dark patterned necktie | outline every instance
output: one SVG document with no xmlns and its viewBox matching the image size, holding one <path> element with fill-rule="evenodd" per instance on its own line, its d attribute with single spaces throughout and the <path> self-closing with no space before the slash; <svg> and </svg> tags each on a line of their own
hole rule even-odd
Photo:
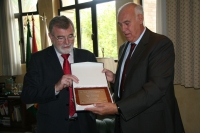
<svg viewBox="0 0 200 133">
<path fill-rule="evenodd" d="M 69 63 L 68 58 L 70 54 L 63 54 L 62 56 L 64 59 L 63 68 L 64 74 L 71 74 L 70 64 Z M 72 87 L 69 87 L 70 98 L 69 101 L 69 115 L 72 116 L 75 114 L 75 108 L 73 100 L 73 92 Z"/>
<path fill-rule="evenodd" d="M 124 66 L 124 68 L 121 79 L 120 92 L 120 98 L 122 96 L 124 89 L 124 82 L 126 77 L 126 73 L 128 66 L 129 63 L 131 58 L 132 53 L 136 45 L 134 42 L 132 45 L 131 43 L 131 47 L 127 58 L 126 59 Z"/>
</svg>

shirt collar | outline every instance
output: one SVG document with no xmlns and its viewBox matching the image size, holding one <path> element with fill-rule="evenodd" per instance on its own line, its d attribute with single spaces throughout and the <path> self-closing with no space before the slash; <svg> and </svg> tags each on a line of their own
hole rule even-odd
<svg viewBox="0 0 200 133">
<path fill-rule="evenodd" d="M 146 27 L 145 27 L 142 33 L 138 39 L 134 42 L 137 46 L 138 45 L 146 30 Z"/>
<path fill-rule="evenodd" d="M 70 63 L 74 63 L 74 53 L 73 48 L 69 54 L 71 55 L 68 57 L 68 59 Z M 61 63 L 61 65 L 64 60 L 62 56 L 61 57 L 62 54 L 58 52 L 56 48 L 54 47 L 55 50 L 58 58 Z"/>
</svg>

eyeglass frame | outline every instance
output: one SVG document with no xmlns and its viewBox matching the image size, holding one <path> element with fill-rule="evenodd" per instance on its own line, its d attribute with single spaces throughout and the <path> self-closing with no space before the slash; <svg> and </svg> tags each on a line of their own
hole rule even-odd
<svg viewBox="0 0 200 133">
<path fill-rule="evenodd" d="M 54 36 L 58 42 L 62 42 L 66 41 L 67 38 L 69 42 L 70 41 L 73 41 L 74 40 L 76 36 L 72 34 L 68 35 L 67 37 L 63 36 L 56 37 L 56 36 L 52 34 L 53 38 Z M 59 41 L 59 39 L 60 39 L 60 40 Z M 63 39 L 63 40 L 62 41 L 62 39 Z"/>
</svg>

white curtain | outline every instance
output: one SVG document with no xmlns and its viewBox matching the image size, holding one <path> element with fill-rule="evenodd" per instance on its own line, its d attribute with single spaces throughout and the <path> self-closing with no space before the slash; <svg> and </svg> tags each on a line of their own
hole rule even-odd
<svg viewBox="0 0 200 133">
<path fill-rule="evenodd" d="M 196 89 L 200 89 L 200 14 L 200 0 L 168 0 L 166 1 L 167 13 L 167 29 L 168 29 L 167 33 L 169 37 L 173 41 L 175 49 L 176 60 L 175 61 L 175 76 L 174 83 L 182 85 L 186 87 L 192 87 Z"/>
<path fill-rule="evenodd" d="M 193 0 L 195 1 L 189 0 L 157 0 L 156 28 L 156 32 L 167 36 L 173 41 L 175 50 L 175 71 L 174 84 L 178 84 L 182 85 L 186 87 L 191 87 L 196 89 L 200 89 L 200 22 L 200 1 L 198 0 Z"/>
<path fill-rule="evenodd" d="M 20 59 L 19 42 L 19 38 L 16 33 L 17 33 L 17 29 L 15 25 L 15 20 L 12 5 L 12 1 L 10 0 L 0 0 L 0 37 L 1 57 L 2 61 L 0 64 L 2 69 L 2 73 L 1 76 L 6 76 L 21 75 L 21 63 Z"/>
</svg>

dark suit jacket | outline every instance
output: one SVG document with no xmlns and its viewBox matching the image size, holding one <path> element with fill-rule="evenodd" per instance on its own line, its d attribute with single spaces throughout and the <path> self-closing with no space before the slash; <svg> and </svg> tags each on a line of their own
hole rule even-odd
<svg viewBox="0 0 200 133">
<path fill-rule="evenodd" d="M 23 88 L 21 96 L 22 101 L 26 103 L 39 103 L 39 108 L 37 114 L 37 129 L 38 133 L 68 133 L 69 103 L 69 93 L 68 88 L 61 90 L 59 94 L 55 96 L 55 85 L 60 79 L 64 74 L 58 58 L 55 51 L 54 47 L 51 46 L 47 48 L 32 55 L 28 70 L 24 77 L 24 81 Z M 89 112 L 84 111 L 82 112 L 78 112 L 78 117 L 79 125 L 81 129 L 82 133 L 96 133 L 96 126 L 95 115 Z M 92 62 L 96 62 L 95 55 L 90 52 L 86 50 L 74 48 L 74 63 L 81 62 L 85 62 L 87 61 Z"/>
<path fill-rule="evenodd" d="M 115 100 L 118 104 L 121 109 L 122 114 L 120 118 L 116 117 L 116 122 L 120 121 L 123 133 L 183 133 L 184 131 L 176 99 L 174 93 L 173 81 L 174 77 L 174 62 L 175 58 L 174 49 L 172 41 L 165 36 L 157 34 L 152 32 L 147 28 L 145 32 L 133 54 L 127 70 L 127 75 L 124 84 L 124 92 L 120 100 L 118 97 L 118 91 L 120 70 L 125 51 L 128 45 L 128 42 L 124 43 L 120 48 L 119 53 L 119 57 L 118 68 L 116 74 L 115 84 L 114 89 Z M 116 128 L 120 126 L 117 124 Z"/>
</svg>

